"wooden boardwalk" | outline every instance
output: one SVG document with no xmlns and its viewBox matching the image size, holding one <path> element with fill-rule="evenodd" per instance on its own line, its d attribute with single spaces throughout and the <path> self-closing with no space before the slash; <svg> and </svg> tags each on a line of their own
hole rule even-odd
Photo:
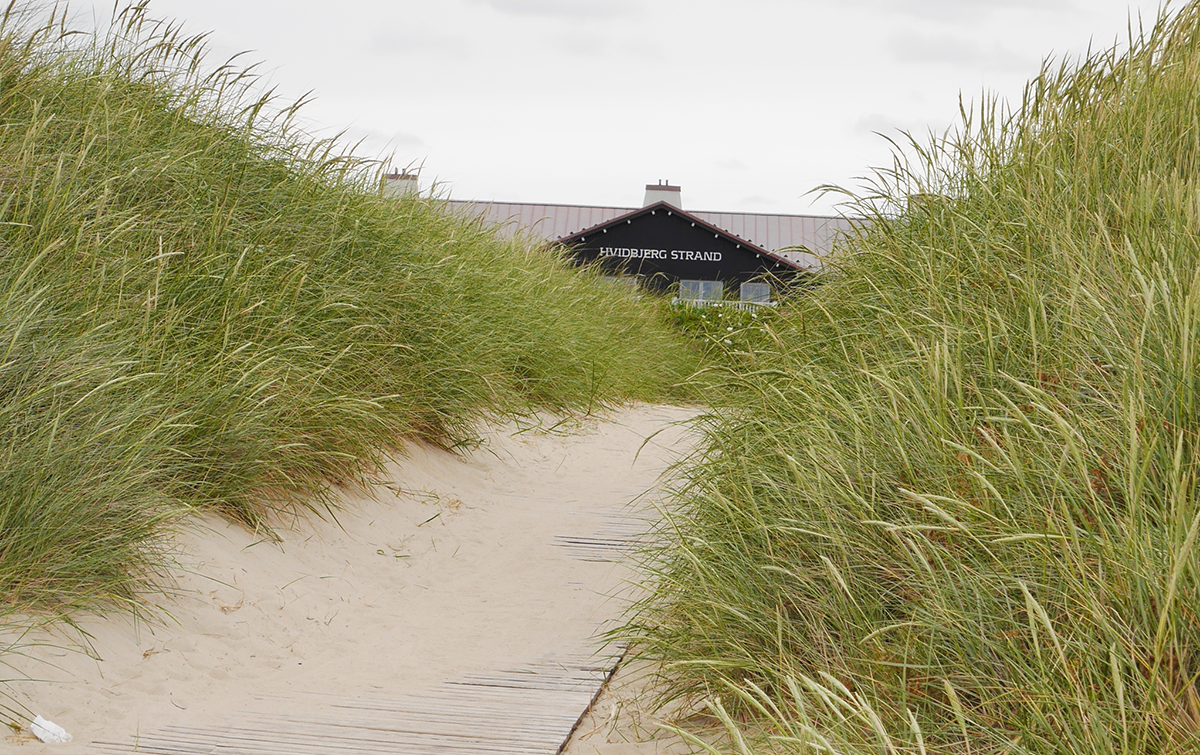
<svg viewBox="0 0 1200 755">
<path fill-rule="evenodd" d="M 547 658 L 530 666 L 451 680 L 426 694 L 397 697 L 369 696 L 342 698 L 311 693 L 288 698 L 255 696 L 257 712 L 248 711 L 236 721 L 205 728 L 172 726 L 139 737 L 136 742 L 93 742 L 98 750 L 111 753 L 144 753 L 148 755 L 311 755 L 331 753 L 405 753 L 409 755 L 510 753 L 554 755 L 560 751 L 616 666 L 619 656 L 612 650 L 591 657 Z M 305 712 L 301 715 L 289 713 L 294 707 Z"/>
<path fill-rule="evenodd" d="M 449 680 L 424 693 L 391 697 L 373 694 L 347 698 L 310 692 L 287 696 L 250 695 L 246 710 L 234 719 L 204 727 L 168 726 L 124 742 L 94 741 L 93 748 L 106 753 L 157 755 L 325 755 L 329 754 L 480 755 L 490 754 L 553 755 L 561 751 L 619 663 L 622 648 L 610 646 L 596 653 L 584 648 L 568 654 L 551 654 L 523 667 L 472 674 Z M 591 536 L 557 536 L 553 544 L 571 558 L 587 561 L 621 562 L 635 547 L 647 524 L 622 514 L 607 513 Z"/>
</svg>

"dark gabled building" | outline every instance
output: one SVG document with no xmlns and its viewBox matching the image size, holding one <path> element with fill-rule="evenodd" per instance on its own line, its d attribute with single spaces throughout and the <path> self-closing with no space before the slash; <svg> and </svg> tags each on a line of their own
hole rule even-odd
<svg viewBox="0 0 1200 755">
<path fill-rule="evenodd" d="M 617 275 L 634 277 L 640 284 L 662 290 L 677 287 L 682 299 L 709 299 L 730 296 L 761 303 L 770 297 L 772 291 L 760 280 L 785 280 L 821 270 L 823 258 L 832 252 L 836 239 L 853 228 L 855 221 L 839 217 L 759 213 L 733 213 L 683 209 L 680 187 L 662 183 L 646 186 L 645 200 L 641 208 L 452 200 L 446 202 L 450 210 L 497 227 L 501 235 L 519 234 L 567 245 L 581 262 L 597 262 Z M 387 191 L 396 194 L 417 190 L 415 175 L 398 173 L 388 176 Z"/>
<path fill-rule="evenodd" d="M 742 299 L 759 300 L 770 294 L 761 287 L 742 287 L 748 283 L 788 280 L 804 269 L 801 265 L 736 236 L 663 200 L 652 204 L 559 239 L 580 262 L 597 263 L 615 275 L 632 275 L 649 288 L 665 291 L 678 283 L 683 298 L 718 298 L 727 290 L 739 291 Z"/>
</svg>

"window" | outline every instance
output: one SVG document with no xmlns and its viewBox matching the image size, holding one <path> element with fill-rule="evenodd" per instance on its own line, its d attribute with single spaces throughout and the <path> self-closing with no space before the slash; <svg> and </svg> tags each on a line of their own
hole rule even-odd
<svg viewBox="0 0 1200 755">
<path fill-rule="evenodd" d="M 603 280 L 607 283 L 636 292 L 639 287 L 638 278 L 633 276 L 603 276 Z"/>
<path fill-rule="evenodd" d="M 740 299 L 744 302 L 748 302 L 766 304 L 770 302 L 771 298 L 771 290 L 769 284 L 758 282 L 746 282 L 741 284 L 740 289 Z"/>
<path fill-rule="evenodd" d="M 723 296 L 724 283 L 719 281 L 685 280 L 679 280 L 679 298 L 686 300 L 720 300 Z"/>
</svg>

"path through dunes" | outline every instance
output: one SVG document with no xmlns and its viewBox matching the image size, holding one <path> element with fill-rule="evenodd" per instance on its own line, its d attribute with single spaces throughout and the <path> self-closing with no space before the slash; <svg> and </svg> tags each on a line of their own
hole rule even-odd
<svg viewBox="0 0 1200 755">
<path fill-rule="evenodd" d="M 622 603 L 605 597 L 621 590 L 630 568 L 620 561 L 630 538 L 645 528 L 628 502 L 655 485 L 658 476 L 686 446 L 688 409 L 641 406 L 555 429 L 508 426 L 487 430 L 482 447 L 462 456 L 418 446 L 381 474 L 372 496 L 347 494 L 335 522 L 304 520 L 282 530 L 279 544 L 214 519 L 178 537 L 182 570 L 166 624 L 133 624 L 126 618 L 82 620 L 97 657 L 40 645 L 31 637 L 20 670 L 45 681 L 13 683 L 9 690 L 32 711 L 57 722 L 74 735 L 73 744 L 53 746 L 53 752 L 229 753 L 380 752 L 557 752 L 616 661 L 613 647 L 597 654 L 597 631 L 619 615 Z M 44 746 L 25 737 L 9 737 L 35 753 Z"/>
</svg>

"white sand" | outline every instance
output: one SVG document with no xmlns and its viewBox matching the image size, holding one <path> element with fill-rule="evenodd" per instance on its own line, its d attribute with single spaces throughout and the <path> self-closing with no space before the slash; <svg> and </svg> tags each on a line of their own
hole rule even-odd
<svg viewBox="0 0 1200 755">
<path fill-rule="evenodd" d="M 596 647 L 595 631 L 620 613 L 621 602 L 608 599 L 630 575 L 627 567 L 579 560 L 554 541 L 560 535 L 588 536 L 654 483 L 686 441 L 686 432 L 675 424 L 693 413 L 679 408 L 637 407 L 558 432 L 513 434 L 514 426 L 489 429 L 484 447 L 461 457 L 419 445 L 385 470 L 373 494 L 344 494 L 338 524 L 308 518 L 280 531 L 281 544 L 257 539 L 243 528 L 210 518 L 179 538 L 178 596 L 162 603 L 173 619 L 166 623 L 136 625 L 126 618 L 83 617 L 79 625 L 91 638 L 96 657 L 51 646 L 32 647 L 12 665 L 40 681 L 10 682 L 7 691 L 31 710 L 63 726 L 76 740 L 70 745 L 42 745 L 26 735 L 9 735 L 3 742 L 24 752 L 86 752 L 91 741 L 124 742 L 167 725 L 215 726 L 273 696 L 302 700 L 308 691 L 345 695 L 414 693 L 463 674 L 516 667 L 557 651 L 576 653 Z M 26 642 L 64 645 L 64 638 L 40 636 Z M 637 455 L 644 439 L 661 430 Z"/>
<path fill-rule="evenodd" d="M 636 662 L 621 665 L 598 699 L 581 721 L 564 751 L 564 755 L 684 755 L 698 751 L 659 723 L 662 719 L 694 718 L 687 727 L 688 731 L 711 743 L 721 740 L 721 731 L 709 717 L 698 723 L 692 714 L 703 709 L 698 706 L 686 712 L 676 708 L 666 711 L 651 710 L 647 691 L 652 679 L 649 668 Z"/>
</svg>

